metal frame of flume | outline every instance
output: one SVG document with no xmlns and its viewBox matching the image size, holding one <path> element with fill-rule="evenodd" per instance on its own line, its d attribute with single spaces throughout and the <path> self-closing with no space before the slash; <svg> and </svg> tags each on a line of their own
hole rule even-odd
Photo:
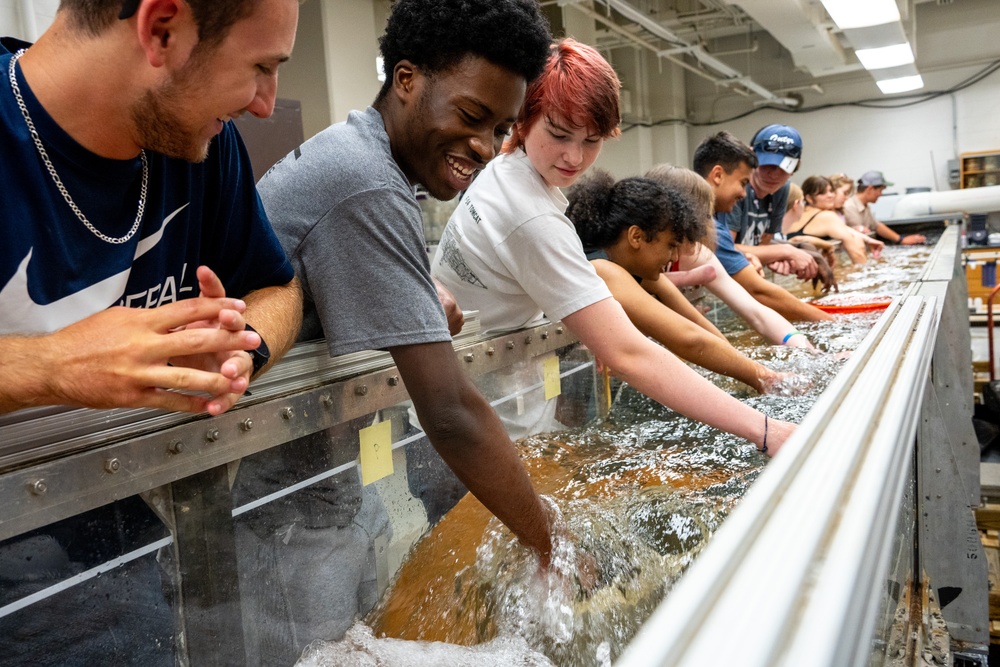
<svg viewBox="0 0 1000 667">
<path fill-rule="evenodd" d="M 985 564 L 970 508 L 978 502 L 978 448 L 971 425 L 972 383 L 965 282 L 958 261 L 958 226 L 945 230 L 922 277 L 889 308 L 806 417 L 794 437 L 768 467 L 620 659 L 619 666 L 722 664 L 728 660 L 750 665 L 857 665 L 885 647 L 898 601 L 926 578 L 937 595 L 955 648 L 977 656 L 987 644 Z M 169 548 L 180 585 L 178 620 L 183 662 L 193 665 L 229 665 L 243 654 L 243 629 L 232 608 L 238 599 L 232 531 L 233 507 L 230 489 L 233 467 L 243 457 L 407 400 L 406 390 L 386 353 L 330 359 L 323 343 L 298 344 L 231 412 L 212 418 L 143 411 L 41 409 L 0 417 L 0 537 L 4 539 L 129 495 L 142 494 L 174 536 L 146 549 Z M 573 346 L 576 340 L 558 323 L 490 338 L 474 336 L 456 342 L 456 356 L 472 375 L 481 375 Z M 348 464 L 357 457 L 356 449 L 343 457 Z"/>
<path fill-rule="evenodd" d="M 710 664 L 839 666 L 881 664 L 887 650 L 896 650 L 890 635 L 900 601 L 921 593 L 925 581 L 937 599 L 951 640 L 951 650 L 983 665 L 988 641 L 986 564 L 972 512 L 979 499 L 979 450 L 971 422 L 973 401 L 966 282 L 958 260 L 959 226 L 947 226 L 920 280 L 894 301 L 808 413 L 797 430 L 622 655 L 616 667 L 687 666 Z M 907 640 L 922 633 L 905 632 Z"/>
<path fill-rule="evenodd" d="M 0 616 L 19 611 L 36 601 L 132 559 L 166 548 L 170 556 L 163 561 L 180 590 L 175 608 L 179 654 L 182 665 L 239 665 L 244 652 L 233 520 L 242 508 L 234 508 L 231 485 L 240 458 L 405 402 L 409 397 L 388 353 L 369 352 L 330 359 L 324 342 L 299 344 L 263 378 L 251 386 L 252 394 L 223 416 L 198 418 L 147 410 L 40 409 L 6 416 L 0 426 L 0 539 L 7 539 L 134 494 L 140 494 L 170 530 L 171 536 L 0 609 Z M 559 322 L 497 336 L 467 336 L 456 342 L 456 356 L 469 375 L 480 376 L 557 352 L 573 351 L 581 360 L 563 376 L 589 369 L 591 386 L 598 386 L 592 359 Z M 332 474 L 357 464 L 357 441 L 337 454 Z M 594 392 L 597 414 L 607 414 L 608 404 L 604 392 Z"/>
</svg>

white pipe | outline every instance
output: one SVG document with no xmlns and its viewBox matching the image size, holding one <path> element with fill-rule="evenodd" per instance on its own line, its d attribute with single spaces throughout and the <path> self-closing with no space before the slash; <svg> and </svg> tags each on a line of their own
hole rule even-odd
<svg viewBox="0 0 1000 667">
<path fill-rule="evenodd" d="M 19 4 L 23 34 L 24 40 L 33 43 L 38 39 L 39 35 L 37 21 L 33 4 L 33 0 L 19 0 Z"/>
<path fill-rule="evenodd" d="M 987 213 L 1000 211 L 1000 185 L 954 190 L 921 192 L 904 195 L 897 201 L 893 210 L 892 218 L 907 218 L 928 215 L 959 212 L 970 213 Z"/>
<path fill-rule="evenodd" d="M 627 18 L 635 22 L 653 34 L 680 47 L 683 51 L 687 51 L 702 64 L 721 74 L 723 78 L 719 83 L 726 85 L 738 84 L 768 101 L 774 103 L 789 105 L 793 102 L 788 98 L 781 98 L 772 92 L 711 55 L 698 45 L 691 45 L 674 33 L 635 8 L 623 0 L 599 0 L 607 6 L 613 8 Z M 664 53 L 675 52 L 677 48 L 669 50 Z M 563 0 L 571 2 L 575 0 Z"/>
</svg>

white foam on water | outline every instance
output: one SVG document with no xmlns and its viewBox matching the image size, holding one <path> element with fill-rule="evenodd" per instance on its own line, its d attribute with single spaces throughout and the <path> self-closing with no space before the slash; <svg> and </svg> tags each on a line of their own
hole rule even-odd
<svg viewBox="0 0 1000 667">
<path fill-rule="evenodd" d="M 362 623 L 358 622 L 348 630 L 344 640 L 337 642 L 316 641 L 307 646 L 295 667 L 427 667 L 431 666 L 464 667 L 554 667 L 553 663 L 542 654 L 531 649 L 522 637 L 501 637 L 489 642 L 472 647 L 460 646 L 439 642 L 408 641 L 390 638 L 375 638 L 371 629 Z"/>
</svg>

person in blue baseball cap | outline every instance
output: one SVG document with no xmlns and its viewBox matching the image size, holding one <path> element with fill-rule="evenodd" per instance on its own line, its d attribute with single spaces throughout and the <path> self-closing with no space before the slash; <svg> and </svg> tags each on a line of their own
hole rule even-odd
<svg viewBox="0 0 1000 667">
<path fill-rule="evenodd" d="M 785 125 L 773 124 L 765 127 L 758 131 L 754 137 L 751 145 L 758 159 L 758 166 L 779 166 L 788 176 L 783 177 L 786 183 L 789 176 L 797 170 L 801 157 L 803 144 L 801 137 L 796 129 Z"/>
<path fill-rule="evenodd" d="M 766 279 L 741 251 L 736 249 L 727 223 L 728 217 L 738 203 L 745 199 L 751 174 L 757 165 L 757 158 L 752 148 L 728 132 L 722 131 L 703 140 L 694 151 L 693 170 L 707 181 L 713 190 L 717 236 L 716 256 L 725 272 L 753 298 L 790 321 L 806 321 L 831 320 L 831 316 L 794 296 L 788 290 Z"/>
<path fill-rule="evenodd" d="M 796 129 L 785 125 L 773 124 L 757 130 L 750 144 L 757 160 L 745 190 L 746 196 L 735 205 L 725 220 L 738 251 L 756 257 L 762 264 L 781 274 L 793 274 L 803 280 L 813 280 L 820 277 L 828 288 L 832 270 L 822 255 L 787 243 L 772 242 L 773 237 L 780 231 L 787 204 L 789 178 L 798 169 L 802 153 L 802 138 Z M 787 317 L 795 316 L 794 312 L 783 315 Z"/>
</svg>

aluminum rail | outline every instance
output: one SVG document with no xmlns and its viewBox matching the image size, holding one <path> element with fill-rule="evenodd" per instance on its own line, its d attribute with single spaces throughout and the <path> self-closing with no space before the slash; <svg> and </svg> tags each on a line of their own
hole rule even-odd
<svg viewBox="0 0 1000 667">
<path fill-rule="evenodd" d="M 939 325 L 953 339 L 954 302 L 965 301 L 961 294 L 942 295 L 958 282 L 955 270 L 958 227 L 947 228 L 922 279 L 894 301 L 804 419 L 779 456 L 772 461 L 689 570 L 645 624 L 615 665 L 619 667 L 682 666 L 710 664 L 834 666 L 868 664 L 880 615 L 885 619 L 886 581 L 893 558 L 909 562 L 901 578 L 920 581 L 921 571 L 966 591 L 979 573 L 975 529 L 960 472 L 953 463 L 949 482 L 932 490 L 930 485 L 949 474 L 948 463 L 927 463 L 921 456 L 943 461 L 967 443 L 958 441 L 968 416 L 956 398 L 957 380 L 949 376 L 942 388 L 933 376 L 960 373 L 955 358 L 942 359 Z M 946 610 L 956 617 L 948 628 L 975 642 L 986 636 L 977 617 L 987 611 L 972 591 Z M 899 532 L 919 532 L 920 550 L 927 542 L 942 543 L 936 554 L 929 548 L 916 564 L 912 548 L 895 545 Z M 952 566 L 969 573 L 961 585 L 941 579 L 961 576 L 940 565 L 941 558 L 963 561 Z M 919 477 L 920 527 L 912 515 Z M 942 412 L 963 412 L 952 424 Z M 890 618 L 896 602 L 888 599 Z"/>
<path fill-rule="evenodd" d="M 910 454 L 926 375 L 936 328 L 934 301 L 917 296 L 894 301 L 869 336 L 813 407 L 797 431 L 757 481 L 662 606 L 658 608 L 618 662 L 618 666 L 731 664 L 754 665 L 800 665 L 807 654 L 810 666 L 856 664 L 853 653 L 860 645 L 851 637 L 869 637 L 874 619 L 873 603 L 880 601 L 883 588 L 875 584 L 885 572 L 884 553 L 893 534 L 905 467 L 898 464 Z"/>
<path fill-rule="evenodd" d="M 389 353 L 366 353 L 351 360 L 341 357 L 330 360 L 324 346 L 309 343 L 298 347 L 262 379 L 275 378 L 252 385 L 254 395 L 217 417 L 157 413 L 153 411 L 129 411 L 115 417 L 120 423 L 104 423 L 115 411 L 77 410 L 38 416 L 32 410 L 0 427 L 0 452 L 15 439 L 19 445 L 0 460 L 0 541 L 125 497 L 141 493 L 208 471 L 261 451 L 409 399 Z M 561 323 L 547 323 L 525 330 L 492 336 L 475 336 L 455 348 L 464 369 L 474 377 L 574 344 L 577 340 Z"/>
<path fill-rule="evenodd" d="M 217 417 L 167 414 L 150 411 L 25 411 L 3 417 L 0 428 L 0 541 L 130 496 L 140 495 L 171 533 L 166 536 L 0 606 L 0 615 L 43 613 L 32 608 L 119 566 L 155 553 L 171 588 L 177 663 L 186 667 L 226 667 L 243 664 L 246 650 L 237 563 L 239 550 L 235 517 L 356 466 L 360 457 L 355 420 L 389 408 L 381 417 L 394 428 L 403 426 L 402 405 L 410 397 L 389 353 L 369 352 L 330 359 L 323 343 L 299 345 L 252 387 L 253 394 Z M 560 373 L 560 378 L 594 367 L 592 357 L 578 348 L 576 338 L 559 323 L 545 323 L 533 328 L 491 336 L 474 336 L 456 345 L 455 354 L 464 370 L 490 388 L 492 372 L 533 362 L 556 351 L 572 368 Z M 333 437 L 324 469 L 259 498 L 245 498 L 232 491 L 241 458 L 287 443 L 294 448 L 301 438 L 332 428 L 345 437 Z M 414 529 L 426 516 L 415 510 L 403 522 L 410 528 L 373 545 L 372 576 L 383 585 L 396 567 L 389 554 L 405 552 L 417 535 Z M 397 433 L 392 436 L 392 448 L 405 456 L 406 445 L 427 442 L 422 433 Z M 406 472 L 397 472 L 389 486 L 408 495 Z M 490 393 L 519 394 L 533 387 L 497 387 Z M 602 395 L 591 391 L 597 413 L 607 413 Z M 511 397 L 486 395 L 498 403 Z M 398 502 L 412 509 L 422 503 Z"/>
<path fill-rule="evenodd" d="M 150 409 L 131 409 L 125 408 L 101 410 L 60 406 L 46 406 L 0 415 L 0 473 L 95 446 L 206 419 L 205 415 L 195 415 Z M 331 358 L 324 340 L 296 344 L 272 369 L 252 383 L 250 390 L 233 409 L 240 410 L 274 398 L 392 366 L 391 358 L 387 352 L 365 351 Z M 474 311 L 466 314 L 466 324 L 453 341 L 457 351 L 491 338 L 480 333 L 478 313 Z"/>
</svg>

